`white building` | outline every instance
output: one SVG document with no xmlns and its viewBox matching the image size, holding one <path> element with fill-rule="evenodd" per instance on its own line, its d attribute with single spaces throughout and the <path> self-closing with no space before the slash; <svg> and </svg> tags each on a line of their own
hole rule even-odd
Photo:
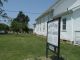
<svg viewBox="0 0 80 60">
<path fill-rule="evenodd" d="M 35 33 L 39 35 L 43 35 L 46 36 L 47 34 L 47 21 L 54 19 L 55 17 L 58 18 L 56 17 L 61 17 L 61 39 L 67 40 L 73 42 L 75 43 L 73 44 L 80 44 L 80 0 L 56 0 L 56 3 L 54 4 L 46 11 L 36 19 L 36 25 L 34 30 L 34 34 Z"/>
</svg>

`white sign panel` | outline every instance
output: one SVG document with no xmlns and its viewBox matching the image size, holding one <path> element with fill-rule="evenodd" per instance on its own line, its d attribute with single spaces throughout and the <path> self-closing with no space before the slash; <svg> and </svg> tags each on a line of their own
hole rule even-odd
<svg viewBox="0 0 80 60">
<path fill-rule="evenodd" d="M 48 43 L 49 43 L 55 46 L 58 46 L 58 20 L 54 20 L 56 21 L 52 21 L 48 23 Z"/>
</svg>

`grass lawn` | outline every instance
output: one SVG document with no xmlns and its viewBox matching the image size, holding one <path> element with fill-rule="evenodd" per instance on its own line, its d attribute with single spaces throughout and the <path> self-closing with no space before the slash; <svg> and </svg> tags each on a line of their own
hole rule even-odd
<svg viewBox="0 0 80 60">
<path fill-rule="evenodd" d="M 61 54 L 65 59 L 66 60 L 80 60 L 80 46 L 76 46 L 66 43 L 62 43 L 61 46 Z"/>
<path fill-rule="evenodd" d="M 24 34 L 20 35 L 12 34 L 8 34 L 6 35 L 0 35 L 0 60 L 27 60 L 25 59 L 29 58 L 44 57 L 45 56 L 45 52 L 46 50 L 45 51 L 46 47 L 46 39 L 42 37 L 40 37 L 33 35 L 26 35 Z M 65 43 L 61 43 L 61 54 L 65 59 L 66 60 L 80 60 L 80 47 L 79 46 L 75 46 Z"/>
<path fill-rule="evenodd" d="M 24 34 L 20 35 L 12 34 L 13 35 L 9 34 L 7 35 L 0 35 L 0 60 L 25 60 L 25 59 L 34 57 L 45 56 L 45 39 L 41 37 L 37 37 L 33 35 L 24 35 L 26 34 L 22 35 Z"/>
</svg>

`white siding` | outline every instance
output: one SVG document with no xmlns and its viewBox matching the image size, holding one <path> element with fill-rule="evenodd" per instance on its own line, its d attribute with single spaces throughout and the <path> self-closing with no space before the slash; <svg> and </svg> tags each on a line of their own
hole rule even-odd
<svg viewBox="0 0 80 60">
<path fill-rule="evenodd" d="M 41 24 L 40 20 L 37 20 L 36 23 L 37 23 L 35 28 L 35 32 L 33 32 L 40 35 L 41 25 Z"/>
<path fill-rule="evenodd" d="M 80 45 L 80 31 L 76 31 L 75 33 L 75 37 L 74 44 L 76 45 Z"/>
<path fill-rule="evenodd" d="M 42 17 L 39 18 L 36 22 L 37 22 L 35 30 L 37 31 L 35 32 L 33 32 L 37 34 L 46 36 L 47 34 L 47 22 L 53 18 L 53 11 L 52 11 Z"/>
<path fill-rule="evenodd" d="M 54 7 L 53 5 L 54 13 L 52 12 L 43 16 L 44 17 L 40 17 L 36 22 L 37 22 L 35 30 L 36 32 L 36 34 L 42 35 L 46 36 L 47 34 L 47 21 L 51 20 L 52 17 L 67 11 L 67 7 L 69 9 L 71 9 L 79 5 L 80 5 L 80 0 L 60 0 L 60 2 L 58 2 Z M 71 41 L 75 41 L 75 31 L 80 31 L 80 9 L 77 10 L 73 12 L 73 13 L 68 15 L 62 16 L 62 19 L 65 18 L 67 19 L 66 22 L 66 31 L 63 30 L 62 27 L 63 29 L 62 24 L 62 20 L 61 21 L 61 39 L 63 39 Z M 44 28 L 44 29 L 43 30 L 43 28 Z"/>
<path fill-rule="evenodd" d="M 62 19 L 66 18 L 67 19 L 66 22 L 66 30 L 64 32 L 62 25 L 63 27 L 62 20 L 61 21 L 61 39 L 63 39 L 71 41 L 72 39 L 72 24 L 71 15 L 65 15 L 67 16 L 62 16 Z"/>
<path fill-rule="evenodd" d="M 73 39 L 75 42 L 76 37 L 75 36 L 76 31 L 80 31 L 80 9 L 77 10 L 73 12 L 75 13 L 72 14 L 73 24 Z"/>
<path fill-rule="evenodd" d="M 80 31 L 80 9 L 77 10 L 73 13 L 72 17 L 74 20 L 74 31 Z"/>
</svg>

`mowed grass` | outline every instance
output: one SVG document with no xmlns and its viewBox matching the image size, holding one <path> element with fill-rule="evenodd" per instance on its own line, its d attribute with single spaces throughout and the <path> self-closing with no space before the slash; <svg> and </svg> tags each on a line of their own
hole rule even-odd
<svg viewBox="0 0 80 60">
<path fill-rule="evenodd" d="M 46 45 L 46 39 L 43 37 L 41 37 L 29 34 L 18 34 L 20 35 L 12 34 L 9 34 L 5 35 L 0 35 L 0 60 L 27 60 L 27 58 L 32 58 L 41 57 L 45 57 Z M 80 46 L 75 46 L 67 43 L 63 43 L 62 41 L 61 46 L 61 56 L 65 57 L 64 58 L 64 60 L 80 60 Z"/>
<path fill-rule="evenodd" d="M 20 35 L 13 34 L 10 34 L 6 35 L 0 35 L 0 60 L 24 60 L 28 58 L 38 57 L 43 56 L 45 56 L 45 45 L 46 41 L 43 37 L 39 37 L 34 35 L 26 34 L 28 35 L 24 34 Z"/>
<path fill-rule="evenodd" d="M 64 60 L 80 60 L 80 46 L 77 46 L 66 43 L 61 43 L 61 54 L 64 58 Z"/>
</svg>

